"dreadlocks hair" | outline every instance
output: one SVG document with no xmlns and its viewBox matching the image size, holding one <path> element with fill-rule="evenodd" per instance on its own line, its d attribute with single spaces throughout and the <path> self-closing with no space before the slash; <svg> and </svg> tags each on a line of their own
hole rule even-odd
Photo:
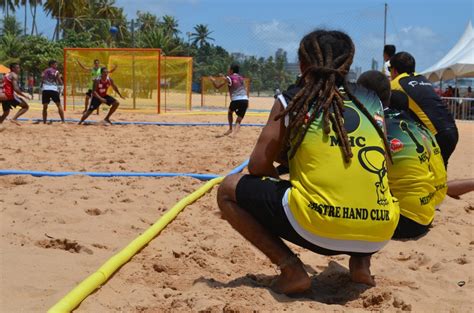
<svg viewBox="0 0 474 313">
<path fill-rule="evenodd" d="M 288 114 L 290 119 L 286 134 L 285 143 L 289 150 L 289 159 L 294 156 L 311 124 L 322 112 L 323 116 L 323 131 L 329 135 L 332 124 L 341 145 L 345 162 L 348 163 L 353 156 L 347 132 L 344 126 L 343 114 L 344 110 L 344 94 L 338 89 L 341 85 L 348 97 L 356 106 L 373 124 L 380 137 L 384 139 L 386 151 L 390 151 L 384 134 L 373 117 L 351 91 L 345 77 L 348 73 L 354 57 L 355 47 L 350 37 L 345 33 L 338 31 L 316 30 L 306 35 L 301 41 L 298 52 L 299 60 L 305 70 L 302 74 L 302 88 L 294 97 L 285 110 L 276 116 L 275 120 L 281 119 Z"/>
</svg>

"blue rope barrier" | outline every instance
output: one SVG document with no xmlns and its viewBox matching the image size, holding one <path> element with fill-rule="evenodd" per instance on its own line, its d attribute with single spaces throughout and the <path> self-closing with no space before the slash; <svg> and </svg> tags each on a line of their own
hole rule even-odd
<svg viewBox="0 0 474 313">
<path fill-rule="evenodd" d="M 166 126 L 228 126 L 228 123 L 192 123 L 170 122 L 153 122 L 135 121 L 131 122 L 127 121 L 114 121 L 113 124 L 116 125 L 143 125 Z M 247 123 L 245 124 L 241 124 L 241 126 L 248 127 L 262 127 L 266 124 L 254 123 Z M 42 122 L 42 119 L 37 119 L 19 118 L 18 121 L 23 121 Z M 89 120 L 84 122 L 84 124 L 95 124 L 101 121 L 97 121 Z M 65 119 L 65 122 L 72 122 L 77 123 L 80 121 L 77 119 Z M 61 119 L 50 119 L 47 121 L 54 122 L 61 122 Z"/>
<path fill-rule="evenodd" d="M 0 170 L 0 176 L 7 175 L 30 175 L 36 177 L 40 177 L 44 176 L 51 177 L 60 177 L 76 175 L 82 175 L 94 177 L 180 177 L 190 177 L 202 180 L 210 180 L 219 177 L 219 175 L 209 174 L 180 173 L 176 173 L 142 172 L 57 172 L 39 171 L 17 170 Z"/>
</svg>

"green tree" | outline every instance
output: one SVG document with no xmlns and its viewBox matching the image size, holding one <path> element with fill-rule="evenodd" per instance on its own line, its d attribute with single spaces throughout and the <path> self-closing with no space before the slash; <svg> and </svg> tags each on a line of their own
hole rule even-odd
<svg viewBox="0 0 474 313">
<path fill-rule="evenodd" d="M 173 16 L 165 15 L 162 17 L 163 21 L 160 25 L 164 30 L 165 32 L 169 37 L 176 38 L 180 32 L 178 28 L 178 21 Z"/>
<path fill-rule="evenodd" d="M 39 75 L 48 65 L 48 62 L 53 59 L 58 60 L 61 64 L 62 56 L 62 50 L 59 44 L 55 42 L 51 41 L 47 38 L 43 36 L 25 36 L 23 43 L 23 50 L 20 56 L 20 62 L 24 70 L 31 73 L 34 73 L 35 76 Z"/>
<path fill-rule="evenodd" d="M 162 28 L 156 28 L 151 31 L 141 33 L 138 39 L 138 46 L 142 48 L 160 48 L 165 54 L 169 56 L 174 55 L 180 55 L 184 53 L 185 49 L 184 45 L 177 39 L 168 36 Z"/>
<path fill-rule="evenodd" d="M 85 17 L 81 18 L 86 21 L 85 24 L 87 30 L 93 29 L 93 39 L 96 41 L 101 41 L 109 46 L 113 46 L 117 45 L 122 46 L 127 46 L 130 35 L 128 27 L 128 22 L 122 8 L 115 6 L 115 0 L 89 0 L 89 8 L 87 12 L 85 12 Z M 117 34 L 111 34 L 109 29 L 113 26 L 118 28 Z M 127 41 L 127 45 L 123 42 Z"/>
<path fill-rule="evenodd" d="M 23 48 L 23 41 L 19 37 L 15 35 L 10 33 L 5 33 L 0 38 L 0 43 L 1 47 L 0 50 L 0 62 L 6 64 L 14 62 L 19 62 L 19 58 L 22 52 Z"/>
<path fill-rule="evenodd" d="M 90 32 L 76 32 L 73 30 L 66 30 L 64 38 L 58 41 L 58 45 L 63 48 L 68 47 L 73 47 L 88 48 L 99 47 L 101 42 L 94 41 Z"/>
<path fill-rule="evenodd" d="M 190 36 L 193 41 L 193 45 L 197 45 L 199 42 L 199 47 L 202 47 L 206 45 L 209 45 L 209 41 L 214 41 L 214 38 L 210 37 L 210 34 L 213 32 L 208 29 L 207 25 L 201 24 L 199 24 L 194 27 L 194 32 Z"/>
<path fill-rule="evenodd" d="M 6 34 L 10 34 L 15 36 L 19 36 L 22 34 L 23 30 L 20 24 L 14 15 L 10 15 L 12 16 L 5 16 L 1 21 L 1 33 L 0 35 L 2 36 Z"/>
<path fill-rule="evenodd" d="M 16 1 L 14 0 L 0 0 L 0 8 L 6 13 L 6 17 L 9 17 L 9 13 L 10 11 L 14 12 L 15 10 L 16 5 Z"/>
<path fill-rule="evenodd" d="M 46 13 L 57 19 L 57 22 L 54 33 L 53 38 L 59 39 L 61 30 L 65 28 L 74 28 L 79 21 L 77 18 L 83 16 L 87 8 L 89 3 L 85 0 L 45 0 L 43 7 L 44 7 Z"/>
<path fill-rule="evenodd" d="M 160 22 L 156 15 L 152 14 L 153 13 L 137 11 L 137 27 L 140 33 L 141 32 L 145 32 L 154 30 L 154 29 L 159 27 Z"/>
</svg>

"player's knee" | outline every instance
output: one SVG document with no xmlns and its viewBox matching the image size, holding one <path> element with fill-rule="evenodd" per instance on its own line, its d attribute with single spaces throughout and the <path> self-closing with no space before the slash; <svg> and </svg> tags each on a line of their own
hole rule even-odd
<svg viewBox="0 0 474 313">
<path fill-rule="evenodd" d="M 226 206 L 220 205 L 227 201 L 234 201 L 234 203 L 236 199 L 235 196 L 235 191 L 238 183 L 243 175 L 241 174 L 235 174 L 233 175 L 226 176 L 220 185 L 218 189 L 217 196 L 217 201 L 221 210 L 226 208 L 224 207 Z"/>
</svg>

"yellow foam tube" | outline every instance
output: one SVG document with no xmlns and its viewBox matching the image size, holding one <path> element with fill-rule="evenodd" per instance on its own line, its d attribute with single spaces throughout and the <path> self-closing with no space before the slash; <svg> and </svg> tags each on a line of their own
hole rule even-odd
<svg viewBox="0 0 474 313">
<path fill-rule="evenodd" d="M 84 299 L 103 284 L 122 266 L 126 263 L 139 251 L 155 237 L 186 207 L 201 197 L 213 187 L 222 181 L 225 177 L 219 177 L 209 181 L 197 190 L 181 200 L 172 208 L 168 211 L 154 224 L 141 235 L 134 240 L 118 253 L 105 262 L 96 272 L 89 276 L 52 307 L 48 311 L 48 313 L 59 313 L 70 312 L 76 308 Z"/>
</svg>

